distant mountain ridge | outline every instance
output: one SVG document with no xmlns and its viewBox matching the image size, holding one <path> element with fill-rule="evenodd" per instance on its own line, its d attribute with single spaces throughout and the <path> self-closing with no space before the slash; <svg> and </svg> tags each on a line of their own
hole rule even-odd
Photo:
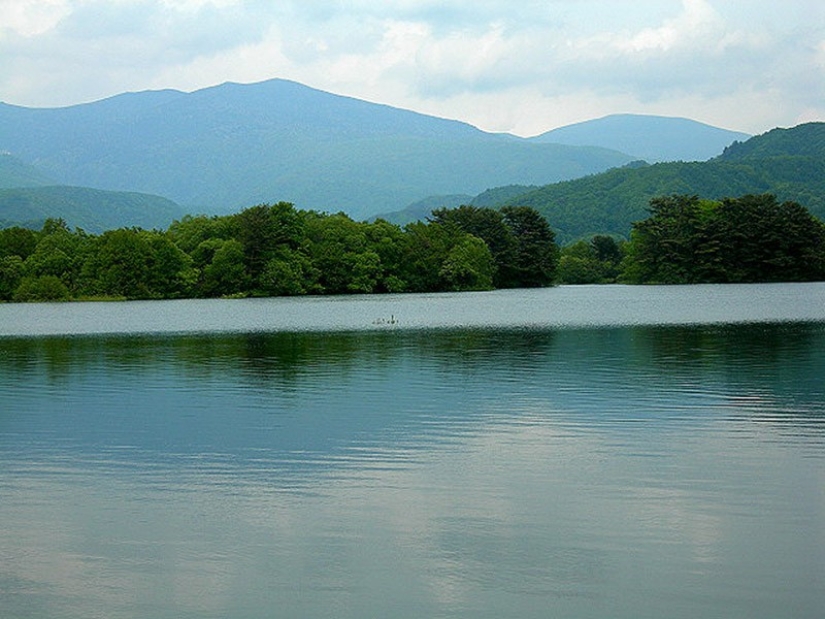
<svg viewBox="0 0 825 619">
<path fill-rule="evenodd" d="M 109 218 L 126 226 L 164 227 L 175 207 L 189 213 L 229 213 L 261 202 L 292 201 L 300 208 L 346 212 L 359 220 L 382 214 L 389 216 L 410 205 L 398 222 L 418 218 L 432 200 L 446 206 L 458 201 L 488 206 L 547 185 L 593 175 L 609 170 L 644 165 L 635 160 L 690 159 L 700 147 L 714 156 L 748 142 L 746 134 L 731 132 L 685 119 L 631 115 L 616 115 L 563 127 L 532 138 L 487 133 L 467 124 L 324 92 L 290 81 L 276 79 L 254 84 L 228 83 L 188 93 L 172 90 L 125 93 L 96 102 L 54 109 L 27 108 L 0 103 L 0 189 L 69 186 L 68 196 L 82 186 L 110 192 L 104 201 L 92 200 L 136 219 Z M 54 199 L 50 208 L 41 199 L 48 191 L 38 197 L 28 193 L 29 211 L 18 207 L 17 214 L 34 213 L 38 221 L 45 208 L 69 210 L 48 215 L 66 217 L 70 224 L 93 230 L 103 220 L 71 198 Z M 14 221 L 6 193 L 6 206 L 0 200 L 0 221 Z M 138 194 L 148 210 L 143 216 L 133 209 Z"/>
<path fill-rule="evenodd" d="M 704 161 L 719 155 L 725 148 L 735 141 L 743 141 L 753 137 L 748 134 L 719 128 L 685 118 L 629 114 L 617 114 L 570 125 L 549 131 L 531 139 L 536 142 L 575 145 L 599 146 L 623 152 L 651 163 L 669 161 Z"/>
<path fill-rule="evenodd" d="M 251 84 L 225 84 L 189 93 L 166 91 L 129 93 L 92 103 L 56 109 L 30 109 L 0 103 L 0 148 L 62 184 L 163 195 L 193 211 L 229 212 L 261 202 L 290 201 L 303 208 L 332 211 L 343 210 L 358 218 L 402 207 L 426 195 L 479 193 L 488 187 L 515 183 L 539 184 L 583 176 L 626 163 L 631 157 L 609 149 L 536 143 L 513 136 L 486 133 L 470 125 L 327 93 L 283 79 Z"/>
</svg>

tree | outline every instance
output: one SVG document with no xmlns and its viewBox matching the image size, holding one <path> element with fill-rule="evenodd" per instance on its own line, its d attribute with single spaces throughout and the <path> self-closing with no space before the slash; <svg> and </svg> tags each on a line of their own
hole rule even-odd
<svg viewBox="0 0 825 619">
<path fill-rule="evenodd" d="M 70 294 L 68 289 L 58 276 L 52 275 L 43 275 L 41 276 L 32 276 L 24 277 L 14 294 L 13 300 L 17 302 L 50 301 L 64 301 L 70 299 Z"/>
<path fill-rule="evenodd" d="M 93 251 L 83 265 L 83 276 L 86 281 L 87 293 L 95 295 L 120 296 L 133 299 L 170 298 L 184 295 L 187 291 L 188 284 L 194 280 L 194 273 L 191 269 L 191 259 L 178 248 L 163 233 L 145 231 L 137 228 L 108 231 L 96 239 Z"/>
<path fill-rule="evenodd" d="M 269 295 L 299 295 L 320 291 L 319 279 L 320 273 L 313 265 L 308 256 L 301 252 L 286 248 L 283 249 L 267 263 L 260 278 L 260 288 L 263 293 Z"/>
<path fill-rule="evenodd" d="M 11 255 L 0 258 L 0 300 L 7 301 L 12 300 L 14 293 L 20 284 L 25 272 L 24 263 L 19 255 Z"/>
<path fill-rule="evenodd" d="M 378 219 L 365 227 L 365 232 L 368 244 L 372 251 L 378 255 L 381 265 L 381 272 L 376 285 L 376 292 L 404 292 L 407 288 L 407 284 L 402 275 L 404 258 L 405 236 L 401 228 L 382 219 Z"/>
<path fill-rule="evenodd" d="M 170 240 L 183 251 L 195 258 L 194 253 L 199 246 L 206 241 L 214 239 L 225 240 L 233 237 L 233 218 L 229 216 L 213 216 L 209 217 L 204 215 L 194 216 L 188 215 L 179 220 L 177 220 L 171 224 L 167 231 Z"/>
<path fill-rule="evenodd" d="M 22 227 L 13 227 L 0 230 L 0 258 L 11 256 L 19 256 L 23 261 L 33 252 L 37 244 L 37 237 L 33 231 Z"/>
<path fill-rule="evenodd" d="M 71 232 L 63 219 L 47 219 L 40 232 L 36 235 L 37 243 L 33 250 L 25 260 L 25 275 L 34 278 L 48 275 L 58 277 L 72 294 L 76 293 L 82 284 L 80 280 L 82 265 L 90 248 L 90 237 L 81 230 Z"/>
<path fill-rule="evenodd" d="M 244 210 L 233 217 L 234 236 L 243 246 L 247 270 L 256 284 L 267 263 L 271 259 L 282 249 L 296 249 L 300 244 L 303 226 L 299 214 L 290 203 L 280 202 L 274 205 L 262 204 Z"/>
<path fill-rule="evenodd" d="M 499 265 L 499 286 L 508 288 L 549 286 L 553 281 L 558 261 L 558 249 L 555 243 L 555 236 L 547 221 L 534 208 L 509 206 L 501 210 L 503 218 L 513 237 L 515 247 L 507 255 L 510 260 Z"/>
<path fill-rule="evenodd" d="M 188 288 L 196 281 L 196 273 L 192 268 L 192 259 L 175 245 L 167 234 L 155 231 L 142 233 L 149 248 L 147 284 L 153 296 L 164 298 L 177 298 L 183 296 L 188 292 Z"/>
<path fill-rule="evenodd" d="M 700 200 L 696 197 L 676 196 L 652 200 L 651 217 L 634 225 L 624 265 L 624 277 L 627 282 L 646 283 L 808 281 L 825 279 L 825 225 L 796 202 L 779 203 L 774 195 L 766 194 L 760 196 L 748 195 L 716 202 Z"/>
<path fill-rule="evenodd" d="M 779 203 L 773 194 L 749 195 L 734 199 L 725 199 L 718 206 L 715 227 L 716 234 L 725 241 L 721 254 L 726 268 L 726 281 L 739 282 L 808 281 L 825 279 L 825 226 L 798 203 L 791 201 Z"/>
<path fill-rule="evenodd" d="M 493 285 L 498 288 L 533 287 L 550 285 L 554 277 L 558 256 L 554 233 L 545 219 L 534 209 L 522 206 L 505 207 L 499 211 L 491 208 L 464 205 L 454 209 L 438 209 L 433 211 L 431 220 L 442 225 L 455 227 L 464 232 L 482 239 L 488 246 L 494 261 Z"/>
<path fill-rule="evenodd" d="M 245 293 L 249 291 L 251 279 L 246 269 L 244 252 L 242 244 L 234 239 L 225 240 L 213 238 L 202 242 L 197 249 L 197 254 L 201 260 L 201 276 L 199 290 L 201 296 L 214 297 Z"/>
<path fill-rule="evenodd" d="M 439 273 L 447 289 L 455 291 L 488 290 L 493 288 L 493 276 L 494 266 L 491 252 L 485 242 L 473 235 L 465 235 L 452 246 L 443 262 Z"/>
<path fill-rule="evenodd" d="M 496 287 L 505 287 L 512 276 L 511 271 L 516 260 L 517 243 L 512 230 L 506 223 L 504 215 L 499 211 L 491 208 L 463 205 L 457 208 L 451 209 L 443 208 L 432 211 L 430 221 L 439 224 L 448 228 L 452 227 L 481 239 L 487 244 L 493 258 L 495 267 L 493 276 L 493 280 Z"/>
<path fill-rule="evenodd" d="M 650 216 L 645 220 L 635 223 L 632 230 L 629 256 L 624 276 L 630 281 L 636 283 L 694 283 L 697 253 L 703 240 L 702 207 L 698 196 L 675 195 L 655 198 L 650 201 Z"/>
<path fill-rule="evenodd" d="M 357 293 L 365 293 L 374 292 L 383 276 L 383 267 L 380 257 L 372 248 L 367 235 L 368 224 L 356 222 L 344 213 L 329 216 L 315 215 L 308 218 L 306 232 L 308 243 L 307 249 L 313 268 L 317 270 L 319 290 L 326 294 Z"/>
</svg>

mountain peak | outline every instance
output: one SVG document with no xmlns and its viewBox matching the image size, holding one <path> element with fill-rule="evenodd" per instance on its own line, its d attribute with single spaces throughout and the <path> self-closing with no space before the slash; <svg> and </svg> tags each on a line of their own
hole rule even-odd
<svg viewBox="0 0 825 619">
<path fill-rule="evenodd" d="M 744 133 L 723 129 L 686 118 L 635 114 L 615 114 L 558 128 L 532 138 L 535 142 L 598 146 L 614 149 L 650 162 L 671 161 L 704 161 L 720 154 L 725 148 L 735 141 L 746 140 L 752 136 Z"/>
</svg>

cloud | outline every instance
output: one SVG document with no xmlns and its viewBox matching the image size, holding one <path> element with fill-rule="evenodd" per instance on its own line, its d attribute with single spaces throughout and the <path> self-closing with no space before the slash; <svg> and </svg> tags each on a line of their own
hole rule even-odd
<svg viewBox="0 0 825 619">
<path fill-rule="evenodd" d="M 128 90 L 171 87 L 188 91 L 226 81 L 254 81 L 283 76 L 326 90 L 469 121 L 488 129 L 536 133 L 565 122 L 584 119 L 580 114 L 630 111 L 692 116 L 701 109 L 705 120 L 753 131 L 796 118 L 822 116 L 825 78 L 825 7 L 813 0 L 790 0 L 778 13 L 775 4 L 759 0 L 562 0 L 511 2 L 500 0 L 397 0 L 377 3 L 365 0 L 323 1 L 153 0 L 0 0 L 4 20 L 0 26 L 0 99 L 26 105 L 59 105 L 90 100 Z M 730 112 L 737 97 L 740 111 Z"/>
</svg>

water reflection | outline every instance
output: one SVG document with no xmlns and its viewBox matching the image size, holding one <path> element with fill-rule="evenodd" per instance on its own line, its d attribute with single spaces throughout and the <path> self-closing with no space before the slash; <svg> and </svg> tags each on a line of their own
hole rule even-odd
<svg viewBox="0 0 825 619">
<path fill-rule="evenodd" d="M 811 575 L 822 573 L 825 470 L 825 324 L 780 324 L 582 329 L 457 329 L 372 332 L 0 339 L 0 606 L 12 616 L 205 617 L 314 616 L 582 617 L 814 617 L 825 601 Z"/>
</svg>

